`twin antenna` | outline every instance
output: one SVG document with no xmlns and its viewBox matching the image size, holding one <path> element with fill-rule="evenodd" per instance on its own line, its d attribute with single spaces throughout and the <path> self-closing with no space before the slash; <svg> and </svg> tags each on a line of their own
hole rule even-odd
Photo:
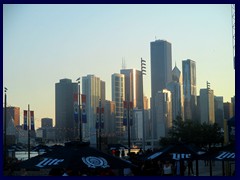
<svg viewBox="0 0 240 180">
<path fill-rule="evenodd" d="M 125 58 L 122 58 L 122 69 L 126 69 L 126 65 Z"/>
</svg>

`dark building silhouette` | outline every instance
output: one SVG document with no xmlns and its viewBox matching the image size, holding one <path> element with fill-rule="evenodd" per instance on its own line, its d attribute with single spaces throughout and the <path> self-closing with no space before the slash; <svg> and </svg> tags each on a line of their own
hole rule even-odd
<svg viewBox="0 0 240 180">
<path fill-rule="evenodd" d="M 155 103 L 156 105 L 155 98 L 160 90 L 161 91 L 166 88 L 167 88 L 167 84 L 172 81 L 172 54 L 171 43 L 168 42 L 164 40 L 157 40 L 155 41 L 150 43 L 151 69 L 151 110 L 152 115 L 151 117 L 153 124 L 157 124 L 156 118 L 156 116 Z M 158 138 L 157 135 L 157 130 L 158 132 L 157 126 L 153 126 L 153 137 L 154 139 Z"/>
<path fill-rule="evenodd" d="M 77 133 L 78 125 L 75 119 L 74 118 L 74 94 L 78 94 L 78 85 L 77 83 L 73 83 L 72 80 L 68 79 L 61 79 L 60 82 L 55 84 L 55 105 L 56 131 L 56 137 L 58 141 L 62 141 L 69 140 L 73 139 L 77 137 Z"/>
</svg>

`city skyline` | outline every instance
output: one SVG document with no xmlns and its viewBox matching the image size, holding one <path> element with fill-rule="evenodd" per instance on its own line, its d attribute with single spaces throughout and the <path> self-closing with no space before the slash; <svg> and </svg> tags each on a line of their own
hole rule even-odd
<svg viewBox="0 0 240 180">
<path fill-rule="evenodd" d="M 74 82 L 77 78 L 93 74 L 106 82 L 106 100 L 111 100 L 111 74 L 119 73 L 122 68 L 122 59 L 126 61 L 126 69 L 135 69 L 140 70 L 141 57 L 146 60 L 147 74 L 144 78 L 144 94 L 150 99 L 151 93 L 150 42 L 160 38 L 170 42 L 172 46 L 172 68 L 176 65 L 182 72 L 182 61 L 188 59 L 194 60 L 196 64 L 197 96 L 201 88 L 206 88 L 206 81 L 210 82 L 215 96 L 224 96 L 224 102 L 231 102 L 231 97 L 235 96 L 235 71 L 233 67 L 232 42 L 231 4 L 215 5 L 146 5 L 62 5 L 15 5 L 3 5 L 3 86 L 8 88 L 7 95 L 7 105 L 20 107 L 20 119 L 23 123 L 23 111 L 30 105 L 30 109 L 35 111 L 36 128 L 40 126 L 41 118 L 51 117 L 55 123 L 55 85 L 60 79 L 69 78 Z"/>
</svg>

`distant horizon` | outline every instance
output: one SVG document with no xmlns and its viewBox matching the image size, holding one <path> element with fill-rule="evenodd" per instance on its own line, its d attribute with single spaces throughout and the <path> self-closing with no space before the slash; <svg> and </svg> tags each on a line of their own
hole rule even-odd
<svg viewBox="0 0 240 180">
<path fill-rule="evenodd" d="M 176 65 L 182 73 L 182 60 L 190 59 L 196 62 L 197 96 L 201 89 L 206 89 L 206 81 L 210 82 L 210 88 L 214 90 L 214 96 L 223 96 L 225 102 L 231 102 L 231 98 L 235 95 L 235 73 L 233 61 L 231 12 L 231 4 L 208 4 L 194 5 L 182 4 L 178 5 L 158 4 L 152 5 L 148 4 L 94 5 L 85 4 L 75 5 L 55 5 L 3 4 L 3 87 L 7 87 L 7 106 L 20 107 L 20 122 L 23 123 L 23 110 L 27 110 L 28 104 L 35 113 L 36 127 L 40 127 L 42 118 L 52 118 L 55 126 L 55 84 L 61 79 L 68 78 L 74 82 L 77 78 L 93 74 L 106 83 L 106 99 L 111 101 L 111 74 L 119 73 L 122 68 L 122 60 L 125 59 L 126 69 L 135 69 L 140 70 L 140 58 L 146 59 L 146 68 L 147 74 L 144 78 L 144 93 L 149 100 L 151 94 L 150 51 L 150 42 L 160 38 L 170 42 L 172 46 L 172 70 Z"/>
</svg>

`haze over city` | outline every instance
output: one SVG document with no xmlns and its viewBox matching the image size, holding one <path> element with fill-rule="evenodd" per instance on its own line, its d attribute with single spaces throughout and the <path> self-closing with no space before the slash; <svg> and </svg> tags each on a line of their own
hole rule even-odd
<svg viewBox="0 0 240 180">
<path fill-rule="evenodd" d="M 176 65 L 182 72 L 182 60 L 193 59 L 196 63 L 197 95 L 201 88 L 206 88 L 206 81 L 210 81 L 210 86 L 214 91 L 214 95 L 224 97 L 224 102 L 231 102 L 231 97 L 235 96 L 235 71 L 233 65 L 231 10 L 230 4 L 184 5 L 166 5 L 160 4 L 148 5 L 144 4 L 134 5 L 85 5 L 81 4 L 77 5 L 16 5 L 4 4 L 3 9 L 3 86 L 8 88 L 7 95 L 7 105 L 20 107 L 21 125 L 23 121 L 23 110 L 27 110 L 28 104 L 35 114 L 36 127 L 39 127 L 41 118 L 48 117 L 55 121 L 55 83 L 64 78 L 72 79 L 73 83 L 79 77 L 93 74 L 106 82 L 106 99 L 111 101 L 111 74 L 121 72 L 123 59 L 127 68 L 140 70 L 140 58 L 146 59 L 146 76 L 144 76 L 144 94 L 150 99 L 151 93 L 150 42 L 160 39 L 170 42 L 172 46 L 172 68 Z"/>
</svg>

